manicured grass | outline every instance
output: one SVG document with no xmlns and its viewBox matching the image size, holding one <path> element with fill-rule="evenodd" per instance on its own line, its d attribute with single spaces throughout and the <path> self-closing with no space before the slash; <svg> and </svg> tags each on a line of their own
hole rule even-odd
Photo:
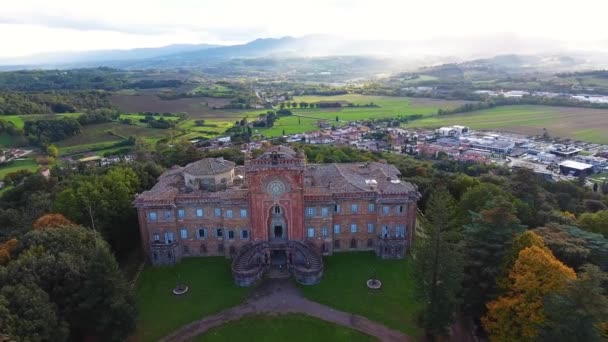
<svg viewBox="0 0 608 342">
<path fill-rule="evenodd" d="M 416 316 L 422 306 L 415 298 L 413 281 L 409 256 L 404 260 L 384 260 L 377 258 L 373 252 L 343 252 L 325 258 L 325 267 L 323 279 L 319 284 L 312 286 L 301 286 L 302 292 L 307 298 L 343 311 L 355 313 L 411 335 L 416 335 L 420 333 L 415 321 Z M 375 272 L 383 284 L 381 290 L 371 290 L 367 288 L 366 282 Z"/>
<path fill-rule="evenodd" d="M 246 317 L 238 321 L 228 323 L 219 327 L 211 329 L 205 334 L 193 340 L 197 342 L 217 342 L 248 341 L 281 342 L 285 341 L 294 342 L 299 342 L 342 341 L 346 342 L 369 341 L 376 341 L 373 337 L 364 334 L 353 330 L 307 316 L 296 314 L 278 316 L 269 316 L 265 315 Z"/>
<path fill-rule="evenodd" d="M 4 164 L 0 164 L 0 180 L 2 179 L 9 173 L 15 172 L 24 169 L 30 170 L 32 172 L 36 172 L 39 167 L 35 161 L 31 159 L 26 159 L 24 160 L 17 160 Z"/>
<path fill-rule="evenodd" d="M 474 129 L 496 129 L 531 135 L 541 135 L 543 127 L 547 129 L 550 135 L 599 143 L 608 143 L 608 110 L 600 109 L 522 105 L 515 105 L 513 106 L 504 106 L 466 113 L 430 117 L 410 122 L 406 127 L 435 127 L 458 124 L 469 126 Z"/>
<path fill-rule="evenodd" d="M 155 341 L 184 325 L 242 302 L 250 290 L 238 287 L 234 284 L 231 274 L 229 261 L 222 257 L 207 257 L 205 258 L 186 258 L 174 267 L 155 267 L 147 266 L 142 273 L 138 281 L 137 294 L 137 303 L 139 311 L 137 333 L 138 341 Z M 179 296 L 172 295 L 171 291 L 179 281 L 189 286 L 189 291 L 185 295 Z"/>
</svg>

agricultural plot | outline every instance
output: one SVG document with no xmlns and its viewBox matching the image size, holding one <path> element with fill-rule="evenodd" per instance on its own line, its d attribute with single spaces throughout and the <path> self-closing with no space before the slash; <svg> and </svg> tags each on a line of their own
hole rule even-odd
<svg viewBox="0 0 608 342">
<path fill-rule="evenodd" d="M 506 106 L 466 113 L 441 116 L 435 116 L 410 122 L 406 127 L 426 127 L 430 128 L 456 124 L 468 126 L 474 129 L 501 130 L 530 135 L 541 135 L 545 127 L 551 136 L 561 137 L 598 143 L 608 143 L 608 110 L 598 109 L 523 105 L 519 106 Z"/>
<path fill-rule="evenodd" d="M 110 123 L 97 124 L 84 126 L 80 135 L 71 137 L 56 144 L 59 148 L 62 155 L 77 153 L 111 147 L 110 146 L 115 143 L 121 141 L 131 136 L 142 137 L 153 140 L 157 140 L 165 137 L 170 134 L 170 130 L 158 129 L 149 128 L 112 122 Z"/>
<path fill-rule="evenodd" d="M 154 94 L 130 95 L 116 94 L 111 96 L 111 102 L 121 111 L 126 113 L 147 112 L 180 112 L 187 113 L 189 118 L 218 119 L 239 118 L 243 115 L 239 111 L 223 110 L 214 110 L 213 107 L 219 107 L 229 103 L 230 99 L 204 97 L 181 98 L 172 100 L 164 100 Z"/>
<path fill-rule="evenodd" d="M 288 134 L 299 133 L 318 129 L 315 123 L 320 120 L 325 120 L 329 123 L 338 126 L 342 125 L 346 122 L 376 118 L 382 118 L 395 117 L 401 115 L 412 115 L 417 114 L 428 116 L 436 114 L 439 108 L 453 108 L 466 102 L 464 101 L 451 101 L 431 99 L 421 99 L 400 97 L 372 96 L 350 94 L 335 96 L 308 96 L 296 97 L 292 102 L 305 102 L 309 103 L 330 102 L 350 103 L 361 106 L 374 103 L 377 107 L 351 107 L 329 108 L 293 109 L 294 117 L 282 117 L 275 122 L 275 127 L 265 130 L 259 130 L 263 134 L 270 137 L 282 135 L 283 129 Z M 264 110 L 248 114 L 252 116 L 265 112 Z M 300 122 L 296 116 L 300 116 Z"/>
<path fill-rule="evenodd" d="M 138 126 L 147 127 L 148 127 L 147 123 L 139 121 L 146 118 L 146 116 L 142 114 L 134 113 L 130 113 L 128 114 L 121 114 L 119 118 L 120 119 L 130 119 L 132 123 L 133 124 Z M 161 118 L 168 121 L 175 121 L 180 119 L 179 117 L 173 116 L 164 116 L 158 115 L 160 116 L 153 116 L 155 120 L 159 120 Z"/>
<path fill-rule="evenodd" d="M 17 115 L 4 115 L 0 116 L 0 120 L 11 122 L 18 128 L 23 128 L 24 122 L 30 120 L 53 119 L 65 117 L 74 117 L 76 118 L 83 113 L 63 113 L 61 114 L 39 114 Z"/>
<path fill-rule="evenodd" d="M 0 165 L 0 180 L 4 178 L 7 174 L 21 170 L 26 169 L 32 171 L 30 172 L 35 172 L 38 168 L 37 164 L 34 160 L 30 159 L 26 159 L 22 160 L 17 160 L 4 164 Z"/>
</svg>

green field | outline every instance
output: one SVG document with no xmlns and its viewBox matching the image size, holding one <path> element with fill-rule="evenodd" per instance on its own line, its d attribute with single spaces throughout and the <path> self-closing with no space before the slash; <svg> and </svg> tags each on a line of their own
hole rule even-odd
<svg viewBox="0 0 608 342">
<path fill-rule="evenodd" d="M 516 105 L 512 106 L 505 106 L 466 113 L 430 117 L 410 122 L 406 127 L 426 127 L 431 128 L 455 124 L 468 126 L 474 129 L 498 130 L 509 131 L 529 135 L 541 135 L 545 127 L 551 136 L 575 139 L 598 143 L 608 143 L 608 110 L 566 107 L 537 106 L 529 105 Z"/>
<path fill-rule="evenodd" d="M 6 174 L 18 171 L 24 169 L 30 170 L 31 172 L 35 172 L 39 168 L 37 164 L 34 160 L 30 159 L 26 159 L 24 160 L 18 160 L 14 161 L 4 164 L 0 165 L 0 180 L 4 178 Z"/>
<path fill-rule="evenodd" d="M 137 341 L 156 341 L 180 327 L 186 324 L 240 303 L 244 300 L 250 289 L 235 286 L 231 273 L 230 262 L 223 257 L 208 257 L 204 258 L 186 258 L 174 267 L 157 267 L 147 266 L 142 273 L 138 281 L 137 294 L 138 317 L 137 330 Z M 171 291 L 178 282 L 186 283 L 189 287 L 188 293 L 179 297 L 172 294 Z"/>
<path fill-rule="evenodd" d="M 4 115 L 0 116 L 0 120 L 3 120 L 11 122 L 18 128 L 23 128 L 25 121 L 30 120 L 52 119 L 64 117 L 78 117 L 83 113 L 64 113 L 62 114 L 39 114 L 17 115 Z"/>
<path fill-rule="evenodd" d="M 325 102 L 338 102 L 366 105 L 373 102 L 378 107 L 354 107 L 328 108 L 292 109 L 294 116 L 302 116 L 300 124 L 297 118 L 292 117 L 282 117 L 275 122 L 275 127 L 259 132 L 269 137 L 281 136 L 284 128 L 286 134 L 293 134 L 316 130 L 319 128 L 314 124 L 319 120 L 325 120 L 331 124 L 341 125 L 345 122 L 377 118 L 395 117 L 399 115 L 411 115 L 418 114 L 428 116 L 436 114 L 439 108 L 452 108 L 466 102 L 464 101 L 453 101 L 399 97 L 358 95 L 354 94 L 349 95 L 327 96 L 307 96 L 295 97 L 291 102 L 306 102 L 310 103 Z M 256 116 L 268 110 L 260 110 L 247 113 L 248 116 Z M 335 122 L 337 116 L 340 123 Z"/>
<path fill-rule="evenodd" d="M 325 266 L 323 279 L 319 284 L 311 286 L 301 286 L 302 292 L 308 299 L 345 311 L 361 315 L 390 327 L 414 336 L 421 333 L 415 322 L 417 314 L 422 307 L 420 303 L 416 301 L 414 294 L 414 285 L 411 273 L 411 264 L 409 259 L 401 260 L 384 260 L 378 259 L 373 252 L 344 252 L 325 258 Z M 367 289 L 366 282 L 375 272 L 384 285 L 378 291 Z"/>
<path fill-rule="evenodd" d="M 172 130 L 158 129 L 122 124 L 115 122 L 106 123 L 83 126 L 81 134 L 61 141 L 56 144 L 60 151 L 61 155 L 65 155 L 84 152 L 90 150 L 111 147 L 112 144 L 123 140 L 131 136 L 140 137 L 144 137 L 150 140 L 157 140 L 168 136 L 173 132 Z"/>
<path fill-rule="evenodd" d="M 265 315 L 246 317 L 238 321 L 228 323 L 219 327 L 211 329 L 206 333 L 193 340 L 197 342 L 229 342 L 248 341 L 281 342 L 285 341 L 294 342 L 306 342 L 329 341 L 341 342 L 376 341 L 373 337 L 364 334 L 356 331 L 327 322 L 303 315 L 295 314 L 290 314 L 279 316 L 265 316 Z"/>
<path fill-rule="evenodd" d="M 148 127 L 148 124 L 144 122 L 140 122 L 140 119 L 144 119 L 146 116 L 143 114 L 134 113 L 131 113 L 127 114 L 121 114 L 119 118 L 120 119 L 130 119 L 132 123 L 133 124 L 138 126 L 147 127 Z M 179 117 L 175 116 L 154 116 L 154 120 L 158 120 L 162 117 L 164 120 L 171 121 L 175 121 L 180 119 Z"/>
</svg>

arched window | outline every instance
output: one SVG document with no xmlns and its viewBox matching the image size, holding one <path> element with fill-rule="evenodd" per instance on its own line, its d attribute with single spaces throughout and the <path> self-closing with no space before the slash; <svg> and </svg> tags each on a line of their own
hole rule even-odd
<svg viewBox="0 0 608 342">
<path fill-rule="evenodd" d="M 367 247 L 371 247 L 373 246 L 373 242 L 372 239 L 368 239 L 367 242 Z"/>
<path fill-rule="evenodd" d="M 274 207 L 274 213 L 276 214 L 280 214 L 281 212 L 281 210 L 280 205 L 279 207 L 278 205 Z"/>
<path fill-rule="evenodd" d="M 189 249 L 188 245 L 184 245 L 182 246 L 183 250 L 184 255 L 185 254 L 189 254 Z"/>
<path fill-rule="evenodd" d="M 233 256 L 236 254 L 236 250 L 235 246 L 230 246 L 229 251 L 230 255 Z"/>
<path fill-rule="evenodd" d="M 218 253 L 223 253 L 224 251 L 224 245 L 222 244 L 218 244 Z"/>
<path fill-rule="evenodd" d="M 357 240 L 355 239 L 351 239 L 350 244 L 350 248 L 357 248 Z"/>
<path fill-rule="evenodd" d="M 201 244 L 200 247 L 200 252 L 201 254 L 205 254 L 207 253 L 207 249 L 205 244 Z"/>
</svg>

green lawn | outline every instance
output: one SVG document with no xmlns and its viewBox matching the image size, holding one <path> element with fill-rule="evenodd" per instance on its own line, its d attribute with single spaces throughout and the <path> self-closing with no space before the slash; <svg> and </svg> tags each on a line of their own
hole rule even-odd
<svg viewBox="0 0 608 342">
<path fill-rule="evenodd" d="M 222 257 L 207 257 L 205 258 L 187 258 L 175 267 L 155 267 L 147 266 L 138 280 L 137 295 L 137 303 L 139 312 L 138 321 L 137 336 L 139 341 L 155 341 L 186 324 L 240 303 L 244 300 L 250 290 L 235 286 L 232 278 L 229 261 Z M 176 296 L 170 293 L 178 281 L 178 276 L 180 281 L 187 284 L 190 288 L 188 293 L 182 296 Z"/>
<path fill-rule="evenodd" d="M 327 322 L 303 315 L 294 314 L 279 316 L 267 316 L 265 315 L 246 317 L 238 321 L 228 323 L 219 327 L 211 329 L 205 334 L 200 336 L 193 341 L 198 342 L 219 342 L 246 341 L 281 342 L 285 341 L 294 342 L 309 342 L 332 341 L 339 342 L 376 341 L 373 337 L 366 335 L 362 333 Z"/>
<path fill-rule="evenodd" d="M 524 105 L 514 105 L 512 106 L 503 106 L 490 109 L 458 114 L 439 116 L 434 116 L 410 122 L 406 127 L 426 127 L 430 128 L 456 124 L 468 126 L 474 129 L 496 129 L 531 135 L 541 135 L 545 127 L 552 136 L 575 139 L 599 143 L 608 143 L 608 109 L 597 109 Z"/>
<path fill-rule="evenodd" d="M 26 159 L 24 160 L 18 160 L 14 161 L 4 164 L 0 165 L 0 179 L 3 179 L 6 174 L 20 170 L 25 169 L 32 171 L 30 172 L 35 172 L 39 168 L 37 164 L 34 160 L 30 159 Z"/>
<path fill-rule="evenodd" d="M 344 252 L 325 258 L 325 269 L 323 279 L 319 284 L 312 286 L 301 286 L 303 294 L 310 299 L 336 308 L 341 310 L 358 314 L 414 336 L 420 333 L 415 321 L 416 315 L 422 307 L 420 303 L 415 300 L 413 279 L 411 273 L 410 259 L 400 260 L 382 260 L 378 258 L 371 252 Z M 370 278 L 375 271 L 383 284 L 382 290 L 372 291 L 366 287 L 366 280 Z"/>
</svg>

